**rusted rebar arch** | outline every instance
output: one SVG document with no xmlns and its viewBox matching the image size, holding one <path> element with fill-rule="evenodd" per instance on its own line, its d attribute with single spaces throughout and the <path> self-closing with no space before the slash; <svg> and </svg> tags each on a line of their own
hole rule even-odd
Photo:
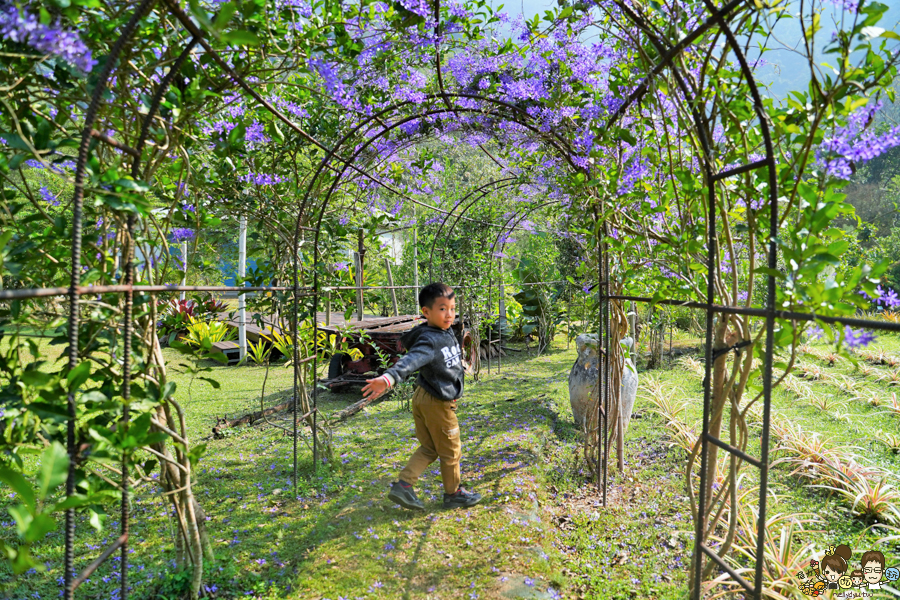
<svg viewBox="0 0 900 600">
<path fill-rule="evenodd" d="M 489 194 L 496 191 L 519 185 L 516 177 L 510 177 L 489 182 L 477 188 L 462 198 L 457 205 L 452 208 L 449 214 L 445 215 L 433 239 L 431 249 L 429 255 L 429 276 L 433 281 L 434 277 L 433 262 L 437 241 L 441 236 L 443 229 L 456 209 L 462 207 L 464 202 L 478 192 L 482 192 L 470 200 L 469 205 L 463 208 L 458 215 L 455 215 L 454 221 L 446 235 L 447 238 L 451 234 L 459 220 L 477 202 Z"/>
<path fill-rule="evenodd" d="M 715 195 L 714 182 L 730 175 L 747 171 L 751 167 L 769 166 L 771 223 L 769 261 L 771 267 L 775 267 L 775 236 L 777 232 L 777 184 L 774 166 L 774 154 L 765 112 L 762 106 L 757 87 L 742 52 L 725 20 L 724 16 L 742 3 L 738 0 L 734 0 L 719 12 L 707 0 L 703 0 L 713 16 L 675 46 L 668 48 L 654 36 L 652 31 L 645 31 L 665 56 L 653 69 L 650 75 L 661 72 L 667 67 L 671 68 L 686 100 L 692 97 L 677 69 L 671 67 L 670 62 L 704 32 L 716 23 L 722 28 L 741 65 L 742 72 L 746 77 L 753 96 L 755 110 L 760 120 L 767 154 L 764 164 L 748 165 L 713 175 L 708 141 L 703 134 L 700 119 L 693 104 L 689 105 L 704 147 L 704 168 L 709 186 L 710 203 L 709 222 L 710 239 L 708 269 L 708 284 L 706 308 L 709 322 L 716 308 L 713 303 L 714 291 L 711 281 L 715 259 Z M 101 71 L 98 84 L 86 114 L 75 177 L 75 193 L 73 199 L 73 226 L 71 282 L 68 293 L 70 310 L 69 321 L 69 370 L 78 364 L 78 326 L 80 322 L 77 299 L 81 292 L 79 288 L 82 212 L 84 177 L 90 133 L 100 101 L 100 95 L 116 58 L 133 35 L 137 24 L 147 10 L 151 8 L 155 0 L 144 0 L 138 7 L 110 52 L 110 59 Z M 774 301 L 774 277 L 769 274 L 767 305 L 765 312 L 767 331 L 766 361 L 764 380 L 764 397 L 765 407 L 763 457 L 767 457 L 768 443 L 769 406 L 771 392 L 772 346 L 775 312 Z M 66 511 L 66 551 L 65 596 L 70 599 L 73 594 L 71 567 L 73 562 L 74 522 L 74 509 Z M 709 373 L 711 366 L 711 327 L 707 327 L 707 375 L 705 384 L 703 456 L 705 460 L 709 406 Z M 202 39 L 202 35 L 172 0 L 165 0 L 171 12 L 176 15 L 193 35 L 192 46 L 199 41 L 215 58 L 221 59 Z M 242 78 L 226 68 L 236 83 L 254 96 L 263 106 L 319 147 L 326 149 L 256 95 Z M 447 94 L 442 87 L 442 93 L 431 97 L 440 99 L 451 109 L 447 98 L 460 97 L 496 104 L 515 111 L 515 107 L 494 99 L 467 94 Z M 69 415 L 67 440 L 70 459 L 73 457 L 74 429 L 74 397 L 76 390 L 71 390 L 68 397 Z M 307 190 L 298 217 L 294 238 L 295 248 L 299 242 L 300 231 L 309 229 L 301 226 L 302 219 L 313 186 L 322 171 L 321 166 Z M 340 145 L 327 151 L 329 155 L 323 165 L 335 159 L 345 163 L 345 167 L 335 180 L 339 181 L 346 170 L 351 169 L 371 178 L 370 174 L 362 172 L 353 164 L 355 158 L 345 160 L 336 155 Z M 745 586 L 757 599 L 761 591 L 761 552 L 765 533 L 763 528 L 758 539 L 756 582 L 755 590 Z M 632 102 L 640 100 L 650 80 L 649 76 L 610 120 L 610 124 L 616 120 Z M 294 251 L 294 331 L 296 352 L 298 285 L 298 259 Z M 630 7 L 622 3 L 617 3 L 629 19 L 640 27 L 646 24 L 641 17 L 630 12 Z M 481 111 L 471 111 L 483 114 L 492 114 L 506 120 L 518 123 L 538 133 L 539 139 L 544 137 L 542 132 L 538 132 L 507 114 Z M 71 459 L 67 481 L 67 497 L 74 492 L 73 462 Z M 315 232 L 317 242 L 323 214 L 335 185 L 324 200 Z M 126 269 L 126 310 L 134 287 Z M 765 512 L 765 482 L 761 490 L 760 520 L 764 524 Z M 551 140 L 544 139 L 543 143 L 549 144 L 571 163 L 570 154 L 564 151 Z M 314 311 L 318 302 L 318 274 L 316 271 L 313 285 Z M 701 551 L 709 552 L 702 543 L 702 527 L 698 527 L 696 542 Z M 400 122 L 403 123 L 432 114 L 449 111 L 434 111 L 430 113 L 421 113 Z M 123 523 L 125 531 L 117 544 L 124 549 L 127 539 L 127 524 Z M 295 486 L 296 482 L 296 415 L 295 411 L 294 455 L 295 459 Z M 751 314 L 750 309 L 727 311 L 736 314 Z M 295 404 L 297 387 L 296 380 L 299 366 L 295 362 Z M 453 106 L 452 113 L 471 110 Z M 126 339 L 130 334 L 130 318 L 126 326 Z M 125 371 L 127 379 L 130 366 L 126 358 Z M 123 487 L 123 502 L 127 493 L 127 481 Z M 890 324 L 883 324 L 879 329 L 891 330 Z M 723 567 L 744 584 L 723 562 Z M 170 78 L 161 84 L 161 90 L 171 82 Z M 695 585 L 694 594 L 699 598 L 699 585 Z M 171 69 L 169 76 L 178 71 L 179 65 Z M 136 160 L 132 167 L 133 171 L 140 162 Z M 407 102 L 393 108 L 398 111 Z M 126 343 L 126 357 L 131 357 Z M 763 483 L 768 472 L 764 467 Z M 844 322 L 845 320 L 837 318 L 834 322 Z M 129 229 L 129 238 L 133 224 L 132 220 Z M 314 249 L 318 256 L 318 244 Z M 703 468 L 701 478 L 706 474 Z M 379 185 L 389 188 L 379 181 Z M 189 54 L 187 49 L 182 56 Z M 557 137 L 558 142 L 566 143 Z M 125 587 L 123 575 L 123 592 Z M 133 278 L 133 263 L 131 274 Z M 350 134 L 344 138 L 349 139 Z"/>
</svg>

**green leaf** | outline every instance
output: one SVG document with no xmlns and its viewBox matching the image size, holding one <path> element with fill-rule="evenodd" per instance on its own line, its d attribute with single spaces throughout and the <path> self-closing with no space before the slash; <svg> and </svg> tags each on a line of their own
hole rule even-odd
<svg viewBox="0 0 900 600">
<path fill-rule="evenodd" d="M 91 366 L 89 361 L 83 361 L 68 373 L 67 378 L 68 387 L 69 391 L 73 391 L 80 387 L 88 378 L 91 370 Z"/>
<path fill-rule="evenodd" d="M 258 36 L 250 31 L 243 30 L 224 32 L 221 37 L 223 42 L 230 45 L 245 46 L 257 46 L 260 42 Z"/>
<path fill-rule="evenodd" d="M 89 521 L 91 526 L 95 528 L 98 531 L 102 531 L 103 525 L 103 521 L 105 521 L 107 515 L 96 511 L 90 508 L 90 516 Z"/>
<path fill-rule="evenodd" d="M 54 505 L 51 512 L 60 512 L 72 508 L 76 508 L 84 506 L 95 501 L 96 500 L 82 494 L 75 494 Z"/>
<path fill-rule="evenodd" d="M 42 419 L 52 421 L 67 420 L 69 415 L 65 407 L 61 405 L 56 405 L 45 402 L 32 402 L 27 405 L 27 410 L 33 413 Z"/>
<path fill-rule="evenodd" d="M 46 514 L 38 513 L 32 519 L 27 530 L 22 536 L 26 542 L 33 543 L 41 540 L 50 532 L 54 530 L 56 526 L 55 520 Z"/>
<path fill-rule="evenodd" d="M 220 389 L 220 384 L 217 380 L 205 377 L 198 377 L 198 379 L 205 381 L 211 385 L 214 389 Z"/>
<path fill-rule="evenodd" d="M 45 499 L 51 491 L 66 480 L 69 461 L 66 449 L 58 441 L 54 441 L 51 445 L 46 448 L 41 457 L 40 477 L 39 481 L 40 485 L 39 493 L 41 499 Z"/>
<path fill-rule="evenodd" d="M 52 375 L 45 372 L 34 370 L 23 371 L 21 378 L 22 382 L 31 387 L 42 388 L 48 385 L 52 379 Z"/>
<path fill-rule="evenodd" d="M 219 11 L 214 21 L 213 25 L 214 29 L 221 31 L 228 23 L 233 16 L 236 10 L 236 6 L 234 2 L 228 2 L 220 6 Z"/>
<path fill-rule="evenodd" d="M 754 274 L 770 275 L 776 278 L 783 279 L 785 278 L 785 274 L 781 272 L 776 269 L 772 269 L 767 267 L 759 267 L 754 270 Z"/>
<path fill-rule="evenodd" d="M 36 499 L 30 484 L 20 473 L 4 468 L 0 468 L 0 480 L 7 485 L 16 493 L 20 500 L 33 509 L 36 505 Z"/>
</svg>

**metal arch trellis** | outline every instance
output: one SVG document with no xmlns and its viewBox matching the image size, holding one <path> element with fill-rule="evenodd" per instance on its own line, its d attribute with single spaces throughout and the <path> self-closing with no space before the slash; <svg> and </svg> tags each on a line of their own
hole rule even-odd
<svg viewBox="0 0 900 600">
<path fill-rule="evenodd" d="M 766 147 L 766 159 L 714 173 L 705 138 L 704 168 L 709 189 L 709 239 L 707 269 L 708 285 L 706 302 L 688 302 L 609 294 L 608 250 L 599 242 L 598 278 L 602 286 L 601 334 L 608 346 L 608 301 L 619 300 L 685 306 L 707 311 L 706 376 L 704 380 L 704 425 L 701 441 L 701 494 L 707 471 L 705 461 L 711 443 L 762 469 L 755 578 L 752 587 L 705 545 L 705 531 L 700 521 L 695 534 L 695 556 L 706 554 L 743 586 L 754 599 L 761 597 L 765 513 L 774 319 L 821 322 L 900 332 L 900 324 L 843 317 L 819 317 L 814 314 L 775 310 L 774 275 L 768 275 L 766 308 L 758 309 L 715 304 L 712 283 L 715 255 L 715 182 L 762 167 L 768 168 L 770 223 L 768 259 L 770 270 L 776 267 L 777 191 L 774 155 L 767 119 L 755 81 L 740 47 L 725 17 L 744 2 L 735 0 L 717 10 L 709 0 L 703 0 L 712 15 L 674 46 L 667 47 L 649 31 L 645 31 L 658 47 L 663 57 L 638 87 L 609 119 L 610 126 L 647 92 L 652 77 L 671 67 L 686 99 L 692 96 L 671 62 L 707 30 L 717 25 L 724 33 L 748 83 Z M 230 286 L 141 286 L 133 284 L 133 216 L 127 222 L 127 251 L 123 285 L 89 287 L 79 285 L 84 181 L 91 134 L 105 85 L 120 53 L 131 39 L 141 18 L 154 6 L 156 0 L 143 0 L 121 31 L 100 74 L 84 119 L 75 177 L 73 208 L 72 262 L 69 288 L 36 288 L 21 290 L 0 290 L 0 300 L 67 295 L 69 302 L 68 334 L 69 340 L 68 369 L 78 365 L 79 296 L 86 294 L 117 293 L 125 294 L 123 374 L 123 426 L 127 428 L 131 350 L 133 292 L 155 293 L 184 290 L 211 291 L 292 290 L 294 301 L 294 333 L 296 337 L 297 303 L 302 292 L 318 301 L 318 273 L 312 288 L 300 288 L 297 280 L 298 258 L 294 256 L 294 285 L 277 288 L 241 288 Z M 711 319 L 714 312 L 765 318 L 766 340 L 763 386 L 764 413 L 761 458 L 755 459 L 709 434 L 710 372 L 717 355 L 711 345 Z M 366 177 L 370 176 L 336 153 L 345 140 L 328 150 L 261 98 L 243 78 L 233 71 L 203 39 L 202 33 L 172 0 L 163 0 L 193 37 L 158 88 L 149 114 L 145 116 L 141 137 L 133 153 L 132 173 L 139 172 L 141 151 L 149 122 L 157 110 L 160 98 L 194 45 L 201 44 L 236 83 L 293 130 L 329 154 L 313 178 L 314 182 L 334 158 Z M 116 550 L 122 550 L 120 585 L 122 599 L 127 593 L 128 491 L 128 457 L 124 454 L 121 508 L 121 536 L 78 576 L 74 577 L 74 508 L 66 509 L 64 597 L 70 600 L 79 584 Z M 68 393 L 67 449 L 70 459 L 66 487 L 67 498 L 74 494 L 74 440 L 76 388 Z M 517 108 L 491 98 L 467 94 L 449 94 L 443 90 L 436 97 L 448 104 L 446 112 L 466 110 L 461 107 L 449 107 L 449 98 L 460 97 L 498 104 L 521 115 Z M 301 219 L 313 188 L 312 183 L 302 203 L 294 238 L 295 246 L 301 230 L 313 230 L 318 238 L 319 228 L 302 227 Z M 631 21 L 640 26 L 643 19 L 624 3 L 616 4 Z M 700 568 L 696 569 L 693 597 L 700 598 Z M 702 138 L 702 120 L 691 105 L 698 130 Z M 296 378 L 294 449 L 296 486 Z M 552 140 L 543 140 L 566 155 Z M 497 115 L 519 122 L 508 114 Z M 322 202 L 322 213 L 331 194 Z M 399 110 L 403 104 L 385 110 Z M 706 499 L 701 495 L 701 508 Z"/>
</svg>

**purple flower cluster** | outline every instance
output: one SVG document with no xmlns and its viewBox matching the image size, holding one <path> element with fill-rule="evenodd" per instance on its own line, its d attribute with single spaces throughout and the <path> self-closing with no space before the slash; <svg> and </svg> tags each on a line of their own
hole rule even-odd
<svg viewBox="0 0 900 600">
<path fill-rule="evenodd" d="M 825 138 L 817 151 L 817 163 L 831 176 L 841 179 L 849 179 L 853 174 L 854 166 L 872 159 L 900 145 L 900 124 L 879 135 L 868 129 L 874 118 L 874 114 L 883 106 L 880 102 L 873 105 L 864 107 L 851 114 L 845 127 L 836 128 L 833 136 Z"/>
<path fill-rule="evenodd" d="M 246 183 L 253 183 L 256 185 L 274 185 L 288 181 L 288 178 L 276 174 L 258 173 L 251 172 L 249 173 L 238 177 L 239 180 Z"/>
<path fill-rule="evenodd" d="M 879 295 L 876 302 L 887 308 L 893 309 L 900 306 L 900 297 L 893 288 L 889 288 L 885 291 L 880 284 L 876 289 Z"/>
<path fill-rule="evenodd" d="M 52 206 L 59 206 L 60 202 L 58 198 L 53 194 L 49 190 L 45 185 L 40 188 L 40 192 L 43 200 Z"/>
<path fill-rule="evenodd" d="M 848 348 L 853 349 L 866 346 L 875 340 L 875 335 L 870 331 L 862 329 L 858 330 L 854 330 L 847 324 L 844 331 L 844 340 Z"/>
<path fill-rule="evenodd" d="M 171 232 L 171 237 L 173 242 L 177 243 L 189 240 L 193 238 L 195 234 L 194 230 L 189 228 L 174 228 Z"/>
<path fill-rule="evenodd" d="M 14 4 L 8 4 L 0 9 L 0 38 L 13 42 L 27 45 L 43 55 L 49 55 L 61 58 L 71 64 L 84 73 L 89 73 L 98 62 L 92 58 L 91 52 L 76 33 L 62 28 L 58 22 L 46 25 L 41 24 L 36 14 L 21 12 Z"/>
</svg>

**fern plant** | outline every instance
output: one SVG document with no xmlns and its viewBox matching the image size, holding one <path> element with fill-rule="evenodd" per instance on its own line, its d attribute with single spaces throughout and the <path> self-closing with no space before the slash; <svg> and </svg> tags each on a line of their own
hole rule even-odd
<svg viewBox="0 0 900 600">
<path fill-rule="evenodd" d="M 194 346 L 203 351 L 210 351 L 213 344 L 222 341 L 229 341 L 234 339 L 236 331 L 224 322 L 214 320 L 209 322 L 206 322 L 191 316 L 189 320 L 187 331 L 181 340 L 190 346 Z"/>
<path fill-rule="evenodd" d="M 272 351 L 272 346 L 266 343 L 261 339 L 256 343 L 248 340 L 248 346 L 247 355 L 256 365 L 262 365 L 267 362 Z"/>
</svg>

